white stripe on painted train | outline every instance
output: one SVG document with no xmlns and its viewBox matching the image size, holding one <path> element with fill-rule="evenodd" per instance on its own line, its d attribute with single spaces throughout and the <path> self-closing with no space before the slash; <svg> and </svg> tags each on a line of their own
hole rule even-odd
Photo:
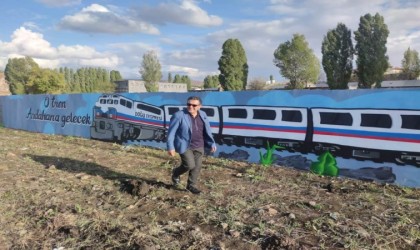
<svg viewBox="0 0 420 250">
<path fill-rule="evenodd" d="M 271 145 L 281 145 L 286 150 L 292 151 L 321 153 L 327 150 L 332 151 L 336 155 L 361 159 L 368 159 L 415 163 L 420 164 L 420 110 L 374 109 L 340 109 L 318 108 L 225 105 L 227 106 L 205 106 L 201 108 L 208 116 L 214 137 L 218 143 L 222 144 L 252 147 L 266 147 L 268 142 Z M 134 100 L 118 95 L 103 95 L 97 101 L 94 108 L 94 117 L 91 129 L 91 137 L 96 139 L 120 141 L 133 140 L 151 140 L 164 141 L 171 115 L 185 107 L 178 105 L 169 105 L 157 106 Z"/>
</svg>

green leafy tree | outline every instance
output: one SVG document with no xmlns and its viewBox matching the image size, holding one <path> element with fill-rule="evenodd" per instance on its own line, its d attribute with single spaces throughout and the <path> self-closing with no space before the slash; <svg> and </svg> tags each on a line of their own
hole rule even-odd
<svg viewBox="0 0 420 250">
<path fill-rule="evenodd" d="M 76 71 L 73 75 L 73 81 L 72 88 L 71 88 L 73 93 L 79 93 L 83 92 L 81 88 L 80 80 L 79 76 Z"/>
<path fill-rule="evenodd" d="M 28 89 L 28 82 L 31 74 L 36 71 L 40 69 L 37 63 L 30 57 L 26 57 L 22 58 L 10 58 L 5 68 L 5 77 L 6 81 L 8 81 L 11 94 L 26 94 L 30 93 Z"/>
<path fill-rule="evenodd" d="M 123 79 L 119 71 L 115 70 L 111 70 L 110 73 L 110 80 L 112 83 L 116 81 L 122 80 Z"/>
<path fill-rule="evenodd" d="M 328 31 L 327 35 L 324 38 L 322 45 L 322 64 L 327 77 L 327 83 L 331 89 L 346 89 L 351 76 L 353 67 L 352 66 L 354 50 L 351 38 L 351 31 L 343 23 L 339 23 L 335 29 Z"/>
<path fill-rule="evenodd" d="M 192 85 L 191 79 L 186 75 L 182 75 L 176 74 L 174 78 L 173 83 L 182 83 L 187 84 L 187 89 L 190 90 Z"/>
<path fill-rule="evenodd" d="M 172 74 L 170 71 L 168 74 L 168 80 L 167 78 L 168 83 L 172 83 L 173 81 Z"/>
<path fill-rule="evenodd" d="M 183 83 L 187 84 L 187 89 L 190 90 L 191 90 L 192 84 L 191 79 L 188 77 L 190 76 L 184 75 L 181 77 L 182 84 Z"/>
<path fill-rule="evenodd" d="M 75 71 L 71 69 L 64 68 L 59 70 L 59 72 L 64 72 L 64 77 L 66 85 L 65 92 L 70 93 L 98 92 L 114 92 L 115 88 L 114 81 L 123 79 L 122 78 L 119 72 L 114 70 L 110 72 L 103 68 L 83 67 L 85 68 L 80 68 Z"/>
<path fill-rule="evenodd" d="M 158 83 L 162 76 L 161 67 L 161 65 L 157 57 L 157 55 L 155 51 L 147 51 L 143 56 L 143 60 L 141 64 L 140 75 L 141 73 L 142 78 L 145 82 L 145 86 L 148 92 L 157 92 L 158 90 Z"/>
<path fill-rule="evenodd" d="M 420 61 L 418 52 L 415 50 L 411 50 L 410 47 L 404 52 L 404 57 L 402 61 L 403 73 L 404 73 L 408 76 L 409 80 L 413 80 L 418 78 L 420 75 Z"/>
<path fill-rule="evenodd" d="M 289 88 L 296 89 L 304 88 L 306 83 L 312 82 L 316 82 L 320 73 L 320 64 L 313 52 L 309 47 L 303 35 L 299 34 L 294 34 L 292 40 L 281 44 L 278 47 L 274 52 L 274 59 L 273 61 L 275 65 L 280 68 L 280 72 L 282 76 L 290 80 Z"/>
<path fill-rule="evenodd" d="M 246 88 L 248 75 L 248 67 L 246 53 L 238 39 L 229 39 L 224 42 L 222 49 L 222 55 L 218 62 L 220 74 L 219 79 L 221 86 L 226 90 L 243 90 Z"/>
<path fill-rule="evenodd" d="M 180 75 L 178 74 L 176 74 L 174 78 L 173 83 L 182 83 L 182 79 Z"/>
<path fill-rule="evenodd" d="M 219 87 L 219 76 L 217 75 L 212 75 L 214 76 L 208 75 L 204 78 L 204 82 L 203 87 L 206 88 L 215 88 Z"/>
<path fill-rule="evenodd" d="M 220 87 L 219 75 L 214 75 L 212 76 L 213 80 L 213 84 L 214 88 L 216 88 Z"/>
<path fill-rule="evenodd" d="M 357 57 L 356 63 L 357 65 L 357 74 L 359 81 L 359 88 L 369 88 L 373 86 L 380 87 L 385 72 L 389 66 L 388 57 L 386 54 L 387 50 L 386 44 L 389 33 L 387 25 L 386 25 L 382 16 L 377 13 L 375 16 L 368 14 L 361 17 L 358 30 L 354 32 L 356 43 L 355 49 Z"/>
<path fill-rule="evenodd" d="M 77 70 L 76 73 L 78 76 L 80 87 L 81 92 L 87 92 L 86 84 L 85 69 L 86 68 L 81 68 Z"/>
<path fill-rule="evenodd" d="M 33 94 L 56 94 L 63 93 L 66 87 L 64 74 L 60 73 L 57 71 L 49 69 L 39 69 L 37 70 L 33 70 L 30 75 L 27 84 L 27 92 Z"/>
</svg>

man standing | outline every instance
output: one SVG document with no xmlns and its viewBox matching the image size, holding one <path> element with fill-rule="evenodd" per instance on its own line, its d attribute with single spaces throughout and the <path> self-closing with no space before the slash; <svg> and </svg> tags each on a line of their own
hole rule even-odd
<svg viewBox="0 0 420 250">
<path fill-rule="evenodd" d="M 216 151 L 216 145 L 212 135 L 209 121 L 206 113 L 200 110 L 202 103 L 200 97 L 193 96 L 188 98 L 187 103 L 187 108 L 174 113 L 170 121 L 167 139 L 167 148 L 169 156 L 175 156 L 175 152 L 179 153 L 181 158 L 181 165 L 172 171 L 172 181 L 174 185 L 178 185 L 180 182 L 180 176 L 188 171 L 189 173 L 187 185 L 187 190 L 194 194 L 200 194 L 201 192 L 197 187 L 197 181 L 200 173 L 202 162 L 202 157 L 204 153 L 204 147 L 209 147 L 212 153 Z"/>
</svg>

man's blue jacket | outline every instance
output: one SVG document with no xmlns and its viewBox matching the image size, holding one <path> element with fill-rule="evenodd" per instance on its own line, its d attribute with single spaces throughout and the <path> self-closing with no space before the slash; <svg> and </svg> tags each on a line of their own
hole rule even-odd
<svg viewBox="0 0 420 250">
<path fill-rule="evenodd" d="M 191 142 L 192 130 L 190 115 L 186 108 L 177 112 L 173 114 L 170 121 L 167 139 L 167 150 L 174 150 L 178 153 L 183 154 L 188 148 Z M 198 110 L 198 114 L 204 122 L 204 141 L 205 147 L 211 148 L 216 146 L 215 141 L 212 135 L 211 130 L 210 123 L 206 114 L 204 111 Z"/>
</svg>

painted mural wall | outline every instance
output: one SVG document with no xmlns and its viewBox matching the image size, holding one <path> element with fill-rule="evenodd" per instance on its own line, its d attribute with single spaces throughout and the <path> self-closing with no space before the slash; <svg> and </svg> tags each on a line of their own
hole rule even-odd
<svg viewBox="0 0 420 250">
<path fill-rule="evenodd" d="M 298 90 L 174 93 L 75 94 L 69 95 L 29 95 L 0 97 L 0 105 L 3 109 L 2 120 L 5 127 L 43 133 L 76 136 L 136 145 L 145 145 L 154 147 L 165 148 L 166 133 L 172 113 L 184 108 L 188 97 L 195 94 L 203 99 L 202 110 L 206 112 L 210 120 L 213 134 L 218 144 L 218 152 L 213 156 L 266 164 L 274 164 L 311 171 L 323 175 L 340 176 L 420 188 L 420 89 L 371 89 L 365 90 Z"/>
</svg>

